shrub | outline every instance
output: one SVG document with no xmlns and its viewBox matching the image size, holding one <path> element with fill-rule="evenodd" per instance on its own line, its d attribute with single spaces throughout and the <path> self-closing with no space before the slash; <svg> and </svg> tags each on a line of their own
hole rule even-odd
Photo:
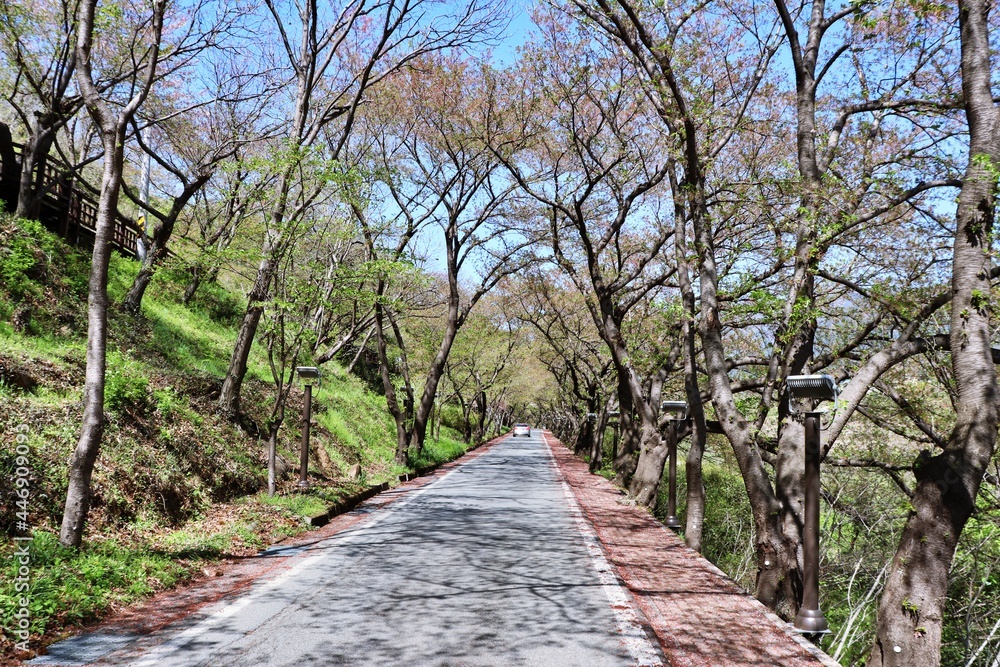
<svg viewBox="0 0 1000 667">
<path fill-rule="evenodd" d="M 105 410 L 119 414 L 127 412 L 146 412 L 150 407 L 150 391 L 148 381 L 137 363 L 114 355 L 109 355 L 109 365 L 106 377 L 105 396 Z"/>
</svg>

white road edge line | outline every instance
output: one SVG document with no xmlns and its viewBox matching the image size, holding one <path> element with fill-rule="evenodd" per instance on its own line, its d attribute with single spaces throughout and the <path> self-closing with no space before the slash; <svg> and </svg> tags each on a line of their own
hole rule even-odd
<svg viewBox="0 0 1000 667">
<path fill-rule="evenodd" d="M 291 578 L 307 569 L 326 554 L 321 551 L 301 558 L 300 562 L 264 584 L 239 597 L 236 601 L 210 614 L 189 628 L 144 653 L 140 661 L 132 663 L 133 667 L 154 667 L 162 663 L 166 655 L 184 646 L 218 622 L 234 615 L 280 586 Z M 405 497 L 390 504 L 361 525 L 331 536 L 312 546 L 317 546 L 334 540 L 338 544 L 348 543 L 370 530 L 421 495 L 431 487 L 447 478 L 459 470 L 462 466 L 457 466 L 440 477 L 408 493 Z"/>
<path fill-rule="evenodd" d="M 597 573 L 603 589 L 615 615 L 619 631 L 628 650 L 636 665 L 642 667 L 664 666 L 661 650 L 654 646 L 642 628 L 628 593 L 621 585 L 605 555 L 596 533 L 584 515 L 572 491 L 557 464 L 551 446 L 543 435 L 542 440 L 568 503 L 571 517 L 582 536 L 593 566 Z"/>
</svg>

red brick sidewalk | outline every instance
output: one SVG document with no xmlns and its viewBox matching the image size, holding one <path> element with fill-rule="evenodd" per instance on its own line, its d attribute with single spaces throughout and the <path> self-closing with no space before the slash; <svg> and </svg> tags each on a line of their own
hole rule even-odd
<svg viewBox="0 0 1000 667">
<path fill-rule="evenodd" d="M 624 504 L 621 492 L 605 479 L 589 473 L 586 465 L 547 432 L 546 437 L 557 464 L 586 517 L 590 520 L 607 554 L 608 561 L 614 565 L 656 634 L 671 665 L 677 667 L 838 667 L 835 661 L 789 629 L 787 625 L 705 559 L 689 548 L 675 535 L 642 509 Z"/>
</svg>

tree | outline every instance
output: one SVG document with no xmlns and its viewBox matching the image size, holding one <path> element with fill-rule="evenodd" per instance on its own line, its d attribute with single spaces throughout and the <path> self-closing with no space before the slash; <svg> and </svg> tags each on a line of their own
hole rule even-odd
<svg viewBox="0 0 1000 667">
<path fill-rule="evenodd" d="M 77 61 L 77 49 L 74 44 L 75 4 L 67 1 L 40 1 L 29 6 L 4 0 L 0 5 L 0 12 L 5 18 L 0 27 L 1 52 L 7 57 L 9 65 L 16 71 L 15 82 L 5 97 L 22 125 L 26 137 L 20 159 L 20 176 L 16 192 L 12 197 L 15 216 L 37 218 L 43 192 L 39 191 L 40 178 L 44 172 L 50 150 L 60 129 L 84 107 L 84 98 L 73 85 Z M 108 86 L 108 81 L 94 84 L 103 90 Z"/>
<path fill-rule="evenodd" d="M 136 36 L 136 43 L 146 43 L 145 51 L 136 55 L 138 63 L 132 96 L 121 106 L 103 97 L 95 82 L 91 57 L 94 40 L 97 0 L 83 0 L 78 8 L 76 56 L 78 82 L 88 110 L 99 131 L 104 152 L 104 164 L 93 254 L 88 289 L 88 333 L 83 421 L 80 438 L 70 461 L 67 496 L 60 534 L 60 543 L 68 547 L 79 547 L 91 497 L 91 478 L 99 450 L 104 427 L 104 400 L 108 306 L 107 283 L 113 229 L 122 179 L 125 135 L 129 123 L 149 94 L 155 79 L 160 55 L 166 0 L 154 0 L 146 29 Z"/>
<path fill-rule="evenodd" d="M 458 335 L 445 367 L 445 372 L 462 410 L 464 426 L 463 436 L 466 442 L 481 441 L 485 436 L 487 414 L 491 405 L 495 403 L 498 393 L 502 392 L 509 384 L 513 370 L 511 366 L 516 362 L 519 350 L 523 345 L 523 332 L 517 328 L 516 321 L 507 317 L 496 301 L 481 304 L 477 312 L 473 313 Z"/>
<path fill-rule="evenodd" d="M 388 259 L 400 259 L 412 239 L 423 230 L 437 230 L 444 252 L 445 312 L 443 333 L 427 369 L 419 402 L 414 401 L 411 423 L 405 402 L 401 411 L 389 375 L 385 320 L 396 330 L 391 314 L 377 301 L 375 330 L 388 406 L 397 423 L 397 461 L 405 465 L 410 453 L 420 453 L 437 388 L 458 332 L 464 326 L 476 304 L 504 278 L 520 270 L 533 260 L 527 251 L 533 239 L 525 235 L 515 211 L 508 206 L 516 185 L 505 178 L 500 164 L 485 142 L 498 101 L 487 71 L 474 61 L 426 58 L 416 67 L 398 73 L 398 89 L 405 91 L 394 108 L 402 112 L 380 141 L 380 167 L 387 196 L 398 210 L 400 232 Z M 359 217 L 372 253 L 377 253 L 373 224 L 359 210 Z M 381 282 L 377 293 L 381 296 L 388 282 Z M 406 394 L 414 390 L 407 378 Z"/>
<path fill-rule="evenodd" d="M 274 185 L 274 175 L 254 168 L 254 163 L 261 157 L 240 141 L 234 154 L 194 196 L 196 212 L 188 218 L 180 218 L 181 227 L 180 238 L 188 245 L 195 246 L 183 256 L 191 279 L 181 299 L 186 306 L 191 302 L 203 282 L 213 283 L 222 268 L 229 263 L 230 247 L 236 239 L 241 229 L 256 217 L 261 202 Z"/>
<path fill-rule="evenodd" d="M 572 42 L 564 36 L 565 24 L 554 15 L 546 33 L 547 42 L 526 66 L 525 78 L 538 83 L 528 87 L 519 80 L 509 83 L 512 97 L 516 88 L 528 89 L 537 97 L 518 104 L 527 110 L 518 121 L 526 148 L 511 155 L 508 147 L 499 145 L 495 148 L 524 191 L 542 205 L 554 262 L 568 275 L 582 295 L 598 333 L 610 352 L 618 382 L 618 401 L 624 441 L 615 464 L 620 481 L 641 504 L 653 505 L 667 452 L 660 438 L 658 420 L 660 388 L 680 352 L 670 331 L 644 340 L 660 349 L 649 351 L 651 360 L 645 389 L 635 360 L 636 344 L 624 334 L 628 314 L 658 296 L 674 275 L 675 267 L 662 252 L 675 230 L 653 192 L 666 178 L 671 162 L 664 154 L 669 150 L 657 133 L 648 132 L 652 112 L 629 64 L 615 50 L 595 51 L 583 36 Z M 665 322 L 670 318 L 661 312 L 658 319 Z M 549 60 L 549 53 L 558 53 L 560 58 Z"/>
<path fill-rule="evenodd" d="M 905 666 L 934 667 L 940 664 L 940 647 L 948 576 L 958 539 L 975 506 L 975 500 L 996 445 L 1000 398 L 991 344 L 993 306 L 990 294 L 992 238 L 1000 164 L 1000 110 L 994 102 L 990 56 L 989 3 L 978 0 L 957 2 L 961 35 L 962 89 L 969 131 L 968 160 L 957 208 L 952 263 L 951 356 L 958 397 L 956 423 L 942 452 L 935 456 L 925 453 L 914 469 L 918 484 L 911 501 L 912 507 L 890 568 L 879 610 L 876 640 L 867 664 L 871 667 Z"/>
<path fill-rule="evenodd" d="M 569 411 L 580 425 L 575 446 L 576 453 L 586 452 L 590 457 L 589 470 L 595 474 L 603 466 L 603 444 L 609 411 L 616 400 L 616 393 L 608 382 L 613 380 L 612 363 L 605 344 L 598 334 L 584 300 L 573 284 L 563 284 L 567 279 L 557 269 L 530 274 L 519 281 L 514 291 L 523 319 L 531 324 L 541 337 L 542 344 L 536 355 L 559 383 L 562 395 L 570 397 L 575 406 Z M 587 414 L 595 414 L 592 422 Z"/>
<path fill-rule="evenodd" d="M 140 257 L 141 266 L 121 304 L 126 313 L 140 314 L 143 296 L 157 268 L 168 257 L 168 247 L 178 220 L 189 204 L 207 184 L 222 163 L 233 157 L 244 143 L 264 140 L 270 129 L 260 128 L 260 116 L 267 105 L 263 103 L 270 91 L 250 91 L 255 74 L 234 72 L 231 67 L 212 66 L 208 92 L 185 87 L 168 97 L 160 96 L 154 109 L 142 119 L 142 126 L 133 118 L 134 137 L 141 152 L 171 180 L 176 181 L 179 191 L 160 182 L 160 187 L 171 200 L 165 208 L 146 201 L 145 193 L 137 192 L 124 183 L 124 192 L 145 215 L 155 219 L 151 234 L 147 234 L 148 223 L 142 228 L 144 252 Z M 225 17 L 209 33 L 223 32 L 229 19 Z M 222 48 L 222 44 L 212 38 L 215 47 Z"/>
<path fill-rule="evenodd" d="M 357 247 L 353 242 L 354 227 L 348 223 L 348 211 L 342 210 L 310 220 L 312 224 L 301 227 L 302 231 L 294 240 L 294 248 L 284 255 L 274 274 L 271 299 L 262 319 L 262 334 L 275 391 L 271 411 L 265 423 L 268 441 L 268 492 L 274 496 L 277 482 L 277 449 L 279 432 L 286 416 L 286 408 L 298 365 L 304 356 L 315 349 L 316 331 L 315 324 L 317 312 L 334 306 L 342 297 L 355 292 L 366 277 L 363 261 L 354 266 L 345 260 L 351 249 Z M 335 265 L 336 271 L 328 270 Z"/>
<path fill-rule="evenodd" d="M 952 184 L 949 178 L 922 180 L 911 186 L 901 184 L 900 174 L 920 174 L 915 149 L 933 150 L 935 139 L 921 147 L 921 121 L 913 121 L 912 132 L 878 115 L 880 110 L 909 112 L 927 107 L 925 100 L 902 97 L 909 82 L 934 80 L 921 74 L 938 66 L 941 38 L 933 33 L 914 47 L 911 69 L 896 72 L 870 87 L 861 67 L 852 83 L 859 81 L 861 102 L 845 101 L 841 84 L 823 152 L 815 145 L 824 120 L 817 113 L 818 82 L 838 76 L 837 59 L 870 33 L 870 25 L 889 25 L 892 20 L 859 19 L 856 30 L 839 33 L 846 43 L 829 53 L 821 52 L 820 42 L 839 22 L 867 10 L 866 4 L 853 3 L 827 15 L 823 3 L 812 3 L 806 46 L 800 47 L 795 26 L 799 10 L 769 19 L 754 5 L 745 8 L 756 20 L 721 23 L 699 6 L 643 7 L 623 1 L 573 4 L 628 50 L 639 67 L 666 131 L 676 138 L 681 175 L 672 182 L 678 214 L 690 227 L 697 253 L 699 329 L 713 408 L 737 458 L 754 513 L 758 552 L 757 597 L 787 617 L 794 615 L 800 593 L 802 426 L 790 418 L 783 379 L 789 375 L 823 370 L 864 350 L 884 316 L 880 314 L 839 341 L 816 339 L 823 306 L 835 303 L 850 280 L 818 267 L 835 248 L 851 252 L 877 243 L 879 225 L 896 225 L 919 209 L 918 197 L 935 188 Z M 779 180 L 784 167 L 771 156 L 785 147 L 763 131 L 758 142 L 749 130 L 769 114 L 757 100 L 758 90 L 778 91 L 766 77 L 782 31 L 790 45 L 797 89 L 790 98 L 798 130 L 794 153 L 799 179 Z M 736 357 L 733 343 L 759 337 L 762 325 L 774 333 L 743 357 Z M 896 363 L 913 353 L 902 339 L 888 354 L 870 358 L 875 364 Z M 761 323 L 740 322 L 754 302 L 768 302 Z M 844 132 L 859 114 L 876 114 L 872 123 L 857 122 L 860 132 Z M 774 440 L 763 433 L 776 414 L 778 427 Z M 817 288 L 816 275 L 828 276 L 832 284 Z M 868 387 L 852 381 L 850 389 L 863 395 Z M 750 401 L 739 394 L 749 391 L 757 395 Z M 891 128 L 891 140 L 877 141 Z M 854 55 L 855 66 L 869 56 Z M 689 312 L 694 298 L 685 296 Z"/>
<path fill-rule="evenodd" d="M 220 410 L 234 416 L 238 413 L 240 392 L 250 352 L 276 266 L 290 246 L 286 239 L 302 222 L 304 212 L 317 193 L 301 187 L 294 177 L 303 160 L 317 158 L 336 163 L 351 133 L 360 105 L 370 89 L 420 55 L 467 44 L 484 37 L 497 17 L 475 0 L 452 11 L 433 11 L 431 0 L 418 0 L 414 2 L 351 0 L 327 7 L 316 0 L 295 0 L 293 13 L 276 0 L 265 0 L 269 19 L 273 21 L 274 35 L 287 61 L 283 65 L 294 83 L 294 95 L 289 96 L 288 133 L 284 140 L 271 203 L 266 212 L 266 229 L 258 269 L 248 296 L 248 305 L 239 329 L 219 400 Z"/>
</svg>

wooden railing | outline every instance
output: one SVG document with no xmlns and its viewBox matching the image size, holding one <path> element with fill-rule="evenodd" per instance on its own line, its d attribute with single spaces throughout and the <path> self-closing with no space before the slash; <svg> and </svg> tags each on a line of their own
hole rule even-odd
<svg viewBox="0 0 1000 667">
<path fill-rule="evenodd" d="M 36 192 L 44 192 L 39 211 L 39 219 L 46 228 L 59 235 L 71 244 L 87 248 L 93 248 L 96 232 L 98 204 L 92 195 L 77 184 L 69 167 L 50 154 L 40 175 L 36 173 L 35 184 Z M 137 256 L 137 242 L 141 232 L 137 224 L 117 211 L 111 242 L 112 246 L 125 255 L 133 258 Z M 15 152 L 21 153 L 23 146 L 14 143 Z"/>
</svg>

